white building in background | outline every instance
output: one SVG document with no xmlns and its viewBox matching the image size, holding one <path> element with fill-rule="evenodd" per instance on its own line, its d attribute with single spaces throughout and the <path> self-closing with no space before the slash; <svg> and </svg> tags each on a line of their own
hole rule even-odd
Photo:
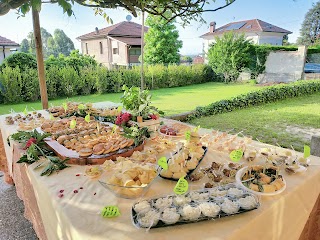
<svg viewBox="0 0 320 240">
<path fill-rule="evenodd" d="M 264 44 L 278 45 L 282 45 L 284 36 L 292 33 L 292 32 L 260 20 L 258 19 L 253 19 L 251 20 L 247 20 L 229 23 L 218 28 L 216 28 L 216 23 L 211 21 L 209 32 L 204 34 L 200 36 L 203 40 L 203 48 L 205 55 L 205 57 L 211 44 L 216 42 L 215 37 L 221 37 L 225 33 L 229 31 L 234 31 L 235 33 L 244 34 L 247 39 L 252 41 L 252 43 L 261 45 Z"/>
<path fill-rule="evenodd" d="M 13 53 L 17 51 L 20 46 L 20 45 L 15 42 L 4 37 L 0 36 L 0 65 L 4 59 Z"/>
</svg>

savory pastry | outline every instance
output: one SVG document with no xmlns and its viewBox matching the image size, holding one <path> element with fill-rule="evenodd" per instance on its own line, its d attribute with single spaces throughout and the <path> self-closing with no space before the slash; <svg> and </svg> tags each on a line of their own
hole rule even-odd
<svg viewBox="0 0 320 240">
<path fill-rule="evenodd" d="M 227 197 L 222 204 L 221 206 L 221 210 L 226 213 L 229 214 L 233 214 L 238 212 L 240 207 L 239 206 L 237 202 L 234 202 L 230 200 Z"/>
<path fill-rule="evenodd" d="M 181 214 L 177 213 L 177 209 L 175 208 L 166 208 L 161 215 L 161 220 L 166 224 L 175 224 L 180 219 L 180 215 Z"/>
<path fill-rule="evenodd" d="M 183 207 L 182 210 L 181 214 L 184 220 L 194 221 L 198 219 L 199 219 L 200 215 L 201 215 L 201 211 L 199 207 L 197 206 L 192 206 L 188 204 Z"/>
<path fill-rule="evenodd" d="M 183 195 L 180 195 L 176 196 L 173 200 L 174 204 L 177 206 L 182 206 L 187 204 L 191 202 L 191 198 L 189 197 L 187 197 Z"/>
<path fill-rule="evenodd" d="M 160 217 L 160 213 L 154 210 L 147 211 L 145 215 L 138 216 L 138 222 L 140 226 L 144 228 L 148 228 L 156 226 L 158 224 Z"/>
<path fill-rule="evenodd" d="M 243 195 L 243 191 L 241 189 L 235 188 L 230 188 L 229 190 L 228 188 L 227 194 L 232 197 L 241 197 Z"/>
<path fill-rule="evenodd" d="M 93 154 L 98 155 L 100 155 L 104 153 L 105 149 L 104 150 L 104 145 L 103 143 L 99 143 L 99 144 L 94 145 L 93 150 Z"/>
<path fill-rule="evenodd" d="M 103 171 L 101 167 L 97 166 L 90 166 L 88 167 L 87 167 L 85 171 L 86 175 L 93 179 L 100 177 L 100 175 L 101 175 Z"/>
<path fill-rule="evenodd" d="M 139 214 L 144 214 L 150 211 L 151 210 L 151 206 L 149 202 L 147 201 L 142 201 L 134 205 L 134 207 L 133 207 L 135 211 Z"/>
<path fill-rule="evenodd" d="M 199 207 L 203 215 L 207 217 L 215 217 L 219 214 L 220 210 L 220 206 L 217 205 L 217 204 L 210 202 L 204 202 L 199 204 Z"/>
<path fill-rule="evenodd" d="M 92 155 L 93 152 L 91 148 L 84 148 L 79 151 L 79 156 L 84 157 L 86 157 Z"/>
<path fill-rule="evenodd" d="M 250 210 L 256 207 L 257 207 L 258 203 L 254 197 L 252 196 L 247 196 L 243 198 L 241 198 L 238 200 L 238 204 L 239 204 L 241 208 L 248 210 Z"/>
<path fill-rule="evenodd" d="M 165 198 L 161 198 L 157 199 L 155 203 L 154 204 L 155 207 L 160 210 L 163 209 L 167 208 L 171 206 L 173 201 L 172 197 L 169 197 Z"/>
</svg>

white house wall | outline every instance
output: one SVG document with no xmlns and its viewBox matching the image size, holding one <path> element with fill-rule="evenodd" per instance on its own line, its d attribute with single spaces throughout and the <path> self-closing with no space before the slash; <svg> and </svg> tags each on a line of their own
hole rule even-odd
<svg viewBox="0 0 320 240">
<path fill-rule="evenodd" d="M 10 49 L 12 48 L 16 48 L 19 49 L 16 47 L 5 47 L 5 56 L 6 58 L 15 52 L 13 50 L 11 53 Z M 3 51 L 3 47 L 0 47 L 0 64 L 3 62 L 4 58 Z"/>
<path fill-rule="evenodd" d="M 261 45 L 265 44 L 268 44 L 281 46 L 282 44 L 284 33 L 273 33 L 261 32 L 263 33 L 259 33 L 259 43 L 257 43 Z"/>
<path fill-rule="evenodd" d="M 97 39 L 83 40 L 81 43 L 81 49 L 83 54 L 87 54 L 95 58 L 97 61 L 98 62 L 104 65 L 108 65 L 108 40 L 103 38 L 99 39 Z M 100 51 L 100 41 L 102 44 L 102 54 Z M 87 43 L 88 52 L 88 54 L 86 50 L 86 45 Z"/>
</svg>

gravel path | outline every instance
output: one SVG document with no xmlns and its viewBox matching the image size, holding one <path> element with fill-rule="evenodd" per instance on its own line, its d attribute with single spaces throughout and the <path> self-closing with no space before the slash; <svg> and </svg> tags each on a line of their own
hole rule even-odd
<svg viewBox="0 0 320 240">
<path fill-rule="evenodd" d="M 28 220 L 24 218 L 24 206 L 22 201 L 17 197 L 15 187 L 7 184 L 3 180 L 3 174 L 4 173 L 0 172 L 0 240 L 36 240 L 38 239 L 33 229 L 31 224 Z"/>
</svg>

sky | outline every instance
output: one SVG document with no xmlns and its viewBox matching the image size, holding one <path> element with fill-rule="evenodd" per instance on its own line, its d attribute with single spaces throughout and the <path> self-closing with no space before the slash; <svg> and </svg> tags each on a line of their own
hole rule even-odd
<svg viewBox="0 0 320 240">
<path fill-rule="evenodd" d="M 198 54 L 202 52 L 202 39 L 198 37 L 209 31 L 209 23 L 213 21 L 217 23 L 217 28 L 230 22 L 236 21 L 247 20 L 256 18 L 293 32 L 289 37 L 289 42 L 295 42 L 299 35 L 299 31 L 305 15 L 312 5 L 317 0 L 236 0 L 233 4 L 216 12 L 211 12 L 203 13 L 202 17 L 208 22 L 202 25 L 198 22 L 193 22 L 184 28 L 180 25 L 176 23 L 180 38 L 183 42 L 183 46 L 179 53 L 186 55 Z M 75 4 L 74 8 L 75 16 L 68 17 L 57 4 L 43 4 L 40 14 L 40 25 L 52 34 L 56 28 L 62 29 L 71 39 L 74 43 L 76 48 L 80 50 L 80 42 L 75 38 L 81 35 L 94 31 L 95 27 L 102 28 L 110 26 L 101 16 L 95 16 L 93 9 Z M 24 17 L 17 18 L 16 10 L 12 10 L 7 14 L 0 17 L 0 35 L 19 43 L 23 40 L 32 29 L 32 23 L 31 12 Z M 114 23 L 126 21 L 126 16 L 131 14 L 122 9 L 110 10 L 105 11 L 112 19 Z M 215 8 L 223 5 L 224 0 L 216 0 L 216 2 L 209 5 L 207 8 Z M 141 17 L 132 18 L 133 22 L 141 23 Z"/>
</svg>

